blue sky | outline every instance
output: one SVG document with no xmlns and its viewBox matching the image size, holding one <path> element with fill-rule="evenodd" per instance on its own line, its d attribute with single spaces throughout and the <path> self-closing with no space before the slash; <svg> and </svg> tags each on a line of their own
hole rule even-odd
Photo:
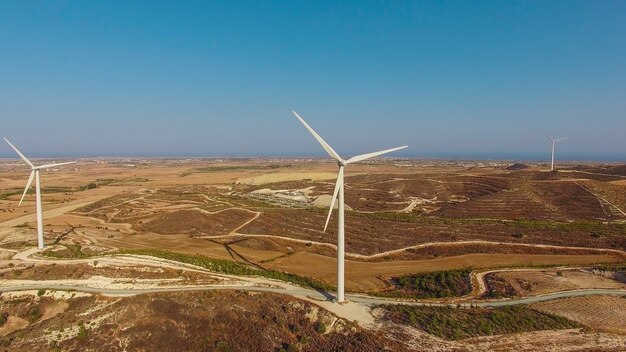
<svg viewBox="0 0 626 352">
<path fill-rule="evenodd" d="M 0 134 L 9 138 L 31 156 L 186 156 L 323 155 L 323 151 L 289 112 L 295 109 L 339 152 L 347 155 L 405 144 L 411 147 L 402 155 L 452 157 L 547 157 L 549 145 L 542 133 L 572 137 L 558 146 L 565 158 L 626 160 L 626 2 L 622 1 L 226 1 L 45 1 L 0 1 Z M 1 145 L 0 157 L 14 157 L 8 146 Z"/>
</svg>

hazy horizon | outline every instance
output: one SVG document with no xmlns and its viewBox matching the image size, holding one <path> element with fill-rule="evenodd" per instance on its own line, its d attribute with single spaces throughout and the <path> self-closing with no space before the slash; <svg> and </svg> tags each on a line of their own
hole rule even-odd
<svg viewBox="0 0 626 352">
<path fill-rule="evenodd" d="M 298 159 L 303 158 L 326 159 L 330 162 L 333 161 L 324 152 L 300 153 L 288 153 L 228 154 L 204 154 L 200 153 L 178 154 L 121 154 L 117 155 L 95 154 L 91 155 L 81 154 L 51 154 L 31 155 L 21 150 L 30 159 L 104 159 L 145 159 L 183 159 L 188 158 L 192 159 L 249 158 L 289 158 Z M 399 152 L 388 156 L 381 157 L 386 159 L 401 158 L 420 160 L 435 160 L 458 161 L 470 160 L 475 161 L 500 161 L 550 163 L 550 155 L 545 153 L 490 153 L 486 152 L 464 153 L 448 153 L 426 152 L 420 154 L 407 152 Z M 555 162 L 564 162 L 571 163 L 575 162 L 620 163 L 626 164 L 626 155 L 582 155 L 574 153 L 558 153 Z M 0 160 L 10 160 L 21 161 L 16 153 L 0 154 Z M 352 153 L 339 153 L 346 158 L 361 153 L 356 152 Z"/>
</svg>

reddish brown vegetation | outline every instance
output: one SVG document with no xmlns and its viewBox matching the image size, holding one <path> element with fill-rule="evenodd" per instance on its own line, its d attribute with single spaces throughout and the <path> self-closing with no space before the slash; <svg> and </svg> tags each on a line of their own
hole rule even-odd
<svg viewBox="0 0 626 352">
<path fill-rule="evenodd" d="M 579 249 L 572 249 L 548 247 L 533 247 L 504 244 L 464 244 L 462 245 L 437 245 L 420 248 L 414 248 L 408 249 L 401 255 L 393 256 L 397 260 L 405 260 L 428 259 L 450 256 L 456 256 L 473 253 L 508 254 L 550 255 L 560 255 L 564 254 L 577 255 L 591 255 L 599 253 L 595 250 Z"/>
<path fill-rule="evenodd" d="M 178 278 L 183 277 L 190 280 L 202 279 L 206 281 L 211 276 L 200 273 L 188 271 L 182 273 L 177 270 L 166 268 L 142 267 L 138 266 L 128 267 L 118 267 L 98 265 L 95 259 L 96 267 L 84 264 L 80 264 L 64 265 L 60 264 L 35 266 L 19 270 L 21 275 L 17 276 L 12 272 L 0 272 L 0 278 L 5 279 L 39 280 L 78 279 L 86 279 L 95 276 L 103 276 L 113 278 L 159 279 Z"/>
<path fill-rule="evenodd" d="M 481 240 L 499 242 L 542 244 L 599 248 L 619 248 L 626 249 L 626 238 L 622 232 L 622 227 L 602 226 L 603 233 L 599 235 L 585 228 L 567 227 L 563 228 L 512 223 L 493 221 L 475 221 L 436 219 L 415 216 L 409 217 L 404 221 L 385 220 L 363 215 L 348 213 L 346 217 L 346 247 L 348 251 L 363 254 L 373 254 L 430 242 L 451 242 L 465 240 Z M 326 214 L 320 211 L 314 210 L 272 209 L 266 211 L 256 220 L 242 228 L 240 232 L 245 233 L 283 236 L 305 240 L 332 243 L 336 243 L 336 221 L 332 220 L 326 233 L 322 232 Z"/>
<path fill-rule="evenodd" d="M 10 346 L 11 350 L 22 351 L 41 350 L 42 342 L 35 338 L 43 335 L 46 330 L 65 330 L 84 323 L 86 333 L 83 338 L 76 336 L 57 344 L 64 351 L 275 351 L 292 346 L 301 351 L 362 351 L 407 350 L 401 343 L 386 339 L 382 333 L 366 330 L 344 320 L 336 321 L 331 314 L 309 303 L 286 296 L 271 294 L 258 294 L 228 291 L 217 292 L 213 291 L 141 295 L 117 300 L 91 297 L 68 300 L 69 306 L 66 311 L 51 319 L 30 327 L 26 333 L 16 332 Z M 1 309 L 23 315 L 30 299 L 0 303 Z M 110 306 L 84 316 L 77 315 L 102 302 L 111 302 Z M 101 316 L 106 316 L 99 326 L 92 328 L 89 322 Z M 322 334 L 319 325 L 325 325 L 328 333 Z M 309 319 L 307 313 L 314 318 Z"/>
<path fill-rule="evenodd" d="M 487 273 L 484 277 L 486 288 L 486 292 L 484 293 L 482 298 L 488 299 L 491 298 L 505 298 L 519 296 L 519 293 L 513 286 L 509 281 L 501 277 L 496 273 Z M 528 287 L 533 284 L 529 282 L 520 282 L 520 285 L 524 284 Z"/>
<path fill-rule="evenodd" d="M 195 234 L 218 235 L 226 235 L 247 221 L 253 218 L 254 214 L 245 210 L 235 209 L 230 209 L 213 214 L 209 214 L 194 210 L 182 210 L 162 215 L 160 217 L 138 225 L 137 228 L 142 231 L 147 231 L 165 234 Z"/>
</svg>

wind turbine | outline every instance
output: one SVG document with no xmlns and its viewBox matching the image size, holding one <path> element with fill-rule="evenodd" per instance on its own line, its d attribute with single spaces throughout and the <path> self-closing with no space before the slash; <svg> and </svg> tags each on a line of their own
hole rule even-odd
<svg viewBox="0 0 626 352">
<path fill-rule="evenodd" d="M 337 295 L 336 300 L 340 303 L 345 301 L 344 295 L 345 291 L 344 286 L 344 262 L 345 258 L 344 227 L 344 168 L 349 164 L 354 163 L 375 157 L 384 154 L 406 148 L 408 146 L 404 146 L 366 154 L 358 155 L 345 160 L 336 152 L 294 111 L 292 112 L 320 144 L 332 158 L 336 160 L 339 168 L 338 174 L 331 202 L 330 208 L 324 228 L 324 232 L 326 231 L 334 206 L 337 196 L 339 196 L 338 209 L 337 255 Z"/>
<path fill-rule="evenodd" d="M 566 139 L 570 137 L 564 137 L 556 139 L 544 134 L 544 136 L 550 140 L 551 142 L 551 167 L 550 171 L 554 171 L 554 165 L 555 147 L 556 143 L 557 143 Z"/>
<path fill-rule="evenodd" d="M 58 166 L 76 163 L 76 161 L 41 165 L 42 166 L 36 166 L 31 163 L 8 139 L 4 138 L 4 139 L 15 151 L 26 164 L 31 167 L 31 173 L 24 191 L 19 203 L 17 207 L 21 206 L 23 200 L 34 178 L 35 179 L 36 201 L 36 208 L 38 248 L 43 249 L 44 248 L 43 225 L 40 179 L 40 170 Z"/>
</svg>

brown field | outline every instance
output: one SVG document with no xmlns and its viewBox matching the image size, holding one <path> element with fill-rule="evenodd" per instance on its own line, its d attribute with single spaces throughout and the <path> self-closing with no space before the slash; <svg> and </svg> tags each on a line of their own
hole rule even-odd
<svg viewBox="0 0 626 352">
<path fill-rule="evenodd" d="M 348 287 L 352 290 L 374 290 L 383 288 L 382 276 L 470 267 L 476 268 L 530 265 L 585 265 L 606 262 L 623 262 L 626 258 L 623 252 L 605 250 L 626 250 L 626 225 L 618 223 L 626 218 L 619 211 L 626 187 L 618 183 L 623 175 L 602 168 L 570 169 L 554 174 L 535 166 L 519 171 L 510 171 L 498 166 L 403 161 L 397 164 L 387 163 L 355 165 L 346 176 L 346 203 L 353 211 L 347 213 L 346 236 Z M 327 209 L 312 207 L 315 198 L 332 192 L 335 164 L 296 160 L 274 161 L 251 159 L 216 160 L 149 160 L 88 161 L 64 170 L 44 173 L 42 184 L 52 191 L 43 194 L 47 243 L 79 243 L 87 254 L 122 248 L 156 248 L 239 261 L 313 277 L 334 283 L 335 269 L 336 220 L 334 216 L 326 234 L 322 231 Z M 7 248 L 25 248 L 32 243 L 35 226 L 33 196 L 27 196 L 24 207 L 16 208 L 24 178 L 23 168 L 17 165 L 5 167 L 0 187 L 0 217 L 0 246 Z M 308 201 L 251 197 L 251 192 L 260 189 L 302 191 Z"/>
<path fill-rule="evenodd" d="M 539 295 L 562 291 L 581 289 L 626 289 L 626 284 L 608 277 L 581 270 L 564 270 L 553 269 L 549 270 L 522 270 L 499 272 L 495 272 L 487 275 L 486 279 L 488 295 L 492 297 L 522 297 L 534 295 Z"/>
<path fill-rule="evenodd" d="M 548 226 L 528 226 L 524 223 L 519 224 L 500 221 L 486 220 L 482 221 L 424 217 L 415 215 L 403 216 L 407 221 L 388 220 L 368 214 L 348 213 L 346 217 L 346 251 L 367 255 L 433 242 L 449 242 L 470 240 L 567 246 L 626 249 L 626 238 L 623 234 L 626 229 L 623 225 L 600 225 L 601 236 L 592 230 L 579 229 L 566 224 L 563 228 Z M 289 209 L 272 209 L 267 210 L 255 221 L 241 228 L 240 233 L 250 234 L 283 236 L 308 241 L 335 243 L 336 234 L 335 229 L 336 223 L 332 218 L 327 233 L 322 232 L 326 214 L 317 210 Z"/>
<path fill-rule="evenodd" d="M 201 273 L 188 271 L 183 274 L 174 269 L 143 267 L 138 265 L 130 267 L 114 267 L 102 265 L 96 261 L 90 265 L 83 264 L 65 265 L 61 263 L 52 265 L 49 264 L 41 265 L 20 269 L 19 275 L 14 271 L 0 272 L 0 279 L 41 280 L 72 279 L 87 279 L 93 276 L 99 276 L 113 278 L 156 279 L 165 279 L 178 278 L 190 281 L 204 280 L 202 281 L 213 280 L 212 276 Z"/>
<path fill-rule="evenodd" d="M 550 301 L 533 304 L 532 307 L 538 310 L 566 317 L 571 320 L 576 321 L 594 330 L 626 334 L 626 298 L 615 296 L 595 296 L 593 297 L 585 297 L 567 298 L 554 301 Z"/>
<path fill-rule="evenodd" d="M 205 213 L 194 210 L 181 210 L 166 214 L 157 218 L 144 221 L 141 225 L 137 227 L 137 231 L 153 232 L 163 234 L 177 234 L 210 235 L 216 236 L 229 234 L 244 222 L 254 219 L 254 214 L 244 210 L 234 209 L 229 209 L 215 213 Z"/>
<path fill-rule="evenodd" d="M 626 263 L 626 184 L 620 167 L 570 165 L 559 172 L 547 172 L 535 165 L 518 171 L 506 170 L 507 163 L 416 161 L 401 160 L 352 165 L 346 176 L 346 251 L 346 288 L 352 292 L 370 292 L 388 289 L 386 277 L 462 268 L 489 269 L 547 266 L 586 267 L 597 263 Z M 289 272 L 335 284 L 336 275 L 336 216 L 332 218 L 327 233 L 322 232 L 326 214 L 323 198 L 332 192 L 336 165 L 316 160 L 199 159 L 87 160 L 61 171 L 45 172 L 42 177 L 46 242 L 57 255 L 75 258 L 104 255 L 118 249 L 153 248 L 236 261 L 259 267 Z M 446 342 L 420 332 L 387 327 L 388 321 L 375 328 L 364 328 L 340 319 L 309 303 L 285 296 L 236 292 L 188 293 L 111 298 L 74 293 L 54 298 L 50 292 L 41 297 L 1 295 L 0 311 L 9 311 L 9 318 L 0 329 L 11 350 L 48 350 L 57 346 L 64 350 L 223 350 L 279 350 L 294 345 L 303 351 L 332 350 L 421 350 L 448 351 L 509 350 L 512 345 L 529 351 L 538 346 L 550 350 L 583 350 L 596 346 L 607 346 L 606 351 L 626 347 L 622 337 L 587 331 L 538 332 Z M 26 250 L 35 245 L 34 197 L 28 194 L 22 207 L 16 208 L 28 172 L 17 163 L 5 164 L 0 173 L 0 278 L 10 280 L 115 278 L 126 279 L 181 279 L 183 284 L 215 280 L 209 275 L 163 268 L 94 266 L 97 257 L 77 265 L 45 264 L 28 265 L 12 258 L 14 252 Z M 578 288 L 623 287 L 621 283 L 576 269 L 548 269 L 497 272 L 498 278 L 513 288 L 514 295 L 531 295 Z M 614 297 L 591 299 L 587 301 L 560 300 L 540 306 L 594 328 L 598 323 L 583 319 L 595 309 L 616 329 L 625 317 L 608 313 L 611 307 L 624 311 L 623 302 Z M 327 335 L 315 332 L 320 321 L 329 326 Z M 78 337 L 80 321 L 87 329 L 86 337 Z"/>
<path fill-rule="evenodd" d="M 386 287 L 385 276 L 399 276 L 413 273 L 438 271 L 462 268 L 486 268 L 520 266 L 553 265 L 588 265 L 613 261 L 620 262 L 622 258 L 609 255 L 533 255 L 519 254 L 505 255 L 483 254 L 468 254 L 464 255 L 426 260 L 405 261 L 375 262 L 346 261 L 346 288 L 355 291 L 376 291 Z M 335 270 L 325 270 L 321 268 L 332 268 L 335 262 L 333 258 L 302 252 L 292 255 L 277 259 L 265 265 L 269 268 L 282 270 L 313 277 L 330 282 L 335 282 Z"/>
</svg>

